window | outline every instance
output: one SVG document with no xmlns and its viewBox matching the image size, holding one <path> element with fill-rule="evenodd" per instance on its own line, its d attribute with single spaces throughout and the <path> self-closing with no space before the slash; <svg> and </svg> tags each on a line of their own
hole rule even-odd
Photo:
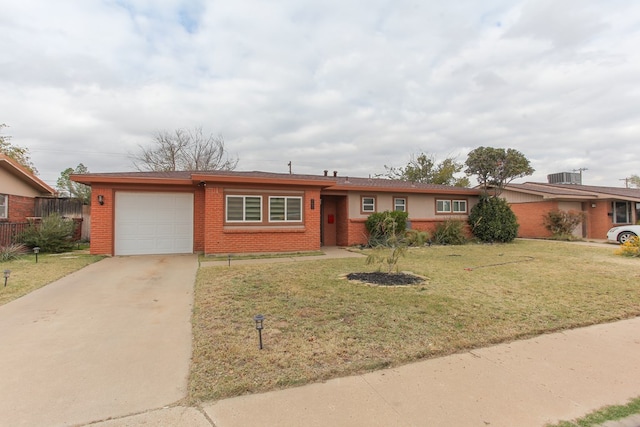
<svg viewBox="0 0 640 427">
<path fill-rule="evenodd" d="M 466 200 L 453 200 L 452 202 L 453 208 L 453 212 L 456 213 L 466 213 L 467 211 L 467 204 Z"/>
<path fill-rule="evenodd" d="M 451 200 L 437 200 L 437 206 L 436 211 L 439 213 L 450 213 L 451 211 Z"/>
<path fill-rule="evenodd" d="M 373 197 L 362 197 L 362 212 L 368 213 L 375 212 L 375 198 Z"/>
<path fill-rule="evenodd" d="M 269 197 L 269 221 L 302 221 L 302 197 Z"/>
<path fill-rule="evenodd" d="M 262 198 L 259 196 L 226 196 L 226 220 L 229 222 L 260 222 L 262 219 Z"/>
<path fill-rule="evenodd" d="M 406 212 L 407 204 L 406 198 L 394 198 L 394 210 L 397 211 Z"/>
<path fill-rule="evenodd" d="M 453 213 L 462 214 L 467 213 L 467 200 L 436 200 L 436 213 Z"/>
<path fill-rule="evenodd" d="M 612 203 L 613 215 L 613 223 L 618 224 L 626 224 L 632 222 L 631 216 L 631 205 L 629 202 L 621 201 L 616 201 Z"/>
<path fill-rule="evenodd" d="M 8 218 L 8 196 L 3 194 L 0 194 L 0 218 L 4 219 Z"/>
</svg>

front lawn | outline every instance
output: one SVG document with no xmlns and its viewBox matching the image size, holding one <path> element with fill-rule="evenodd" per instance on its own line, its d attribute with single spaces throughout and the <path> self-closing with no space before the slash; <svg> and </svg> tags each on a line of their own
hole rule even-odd
<svg viewBox="0 0 640 427">
<path fill-rule="evenodd" d="M 5 304 L 63 277 L 105 257 L 89 255 L 80 250 L 63 254 L 39 254 L 37 264 L 34 254 L 25 255 L 16 260 L 1 262 L 0 267 L 1 272 L 7 269 L 11 271 L 6 287 L 4 287 L 4 277 L 0 285 L 0 305 Z"/>
<path fill-rule="evenodd" d="M 615 256 L 613 248 L 598 248 L 559 242 L 517 241 L 506 245 L 442 246 L 410 250 L 399 264 L 399 268 L 428 278 L 423 284 L 405 287 L 374 287 L 350 282 L 340 277 L 352 272 L 372 271 L 374 267 L 365 265 L 364 258 L 201 268 L 196 282 L 193 326 L 194 339 L 193 362 L 190 383 L 190 400 L 194 402 L 276 389 L 353 374 L 554 331 L 616 320 L 640 315 L 639 260 Z M 253 315 L 265 314 L 263 335 L 264 349 L 259 350 Z"/>
</svg>

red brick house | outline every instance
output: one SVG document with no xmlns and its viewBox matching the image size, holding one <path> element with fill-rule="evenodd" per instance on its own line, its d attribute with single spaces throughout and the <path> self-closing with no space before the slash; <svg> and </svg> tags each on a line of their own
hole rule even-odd
<svg viewBox="0 0 640 427">
<path fill-rule="evenodd" d="M 0 223 L 17 222 L 25 222 L 27 218 L 34 216 L 35 202 L 35 197 L 50 197 L 55 195 L 55 190 L 49 186 L 25 168 L 9 157 L 0 153 Z"/>
<path fill-rule="evenodd" d="M 119 255 L 177 253 L 231 254 L 244 253 L 309 251 L 318 250 L 322 246 L 344 246 L 367 243 L 365 221 L 370 213 L 388 210 L 408 211 L 412 229 L 432 230 L 437 223 L 449 218 L 466 219 L 470 209 L 478 200 L 479 190 L 473 189 L 381 179 L 353 178 L 340 176 L 284 174 L 260 172 L 213 171 L 209 172 L 158 172 L 96 173 L 71 176 L 73 180 L 92 186 L 91 249 L 92 254 Z"/>
<path fill-rule="evenodd" d="M 640 189 L 592 186 L 572 184 L 529 183 L 507 185 L 501 196 L 509 202 L 520 224 L 518 237 L 537 238 L 550 237 L 550 232 L 544 228 L 543 218 L 550 210 L 579 211 L 586 213 L 586 219 L 573 233 L 578 237 L 596 239 L 605 239 L 607 231 L 614 226 L 636 224 L 640 219 Z"/>
</svg>

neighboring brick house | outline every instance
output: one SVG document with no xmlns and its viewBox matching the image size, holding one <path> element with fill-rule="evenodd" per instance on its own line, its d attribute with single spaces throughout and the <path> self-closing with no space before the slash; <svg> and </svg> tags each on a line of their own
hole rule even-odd
<svg viewBox="0 0 640 427">
<path fill-rule="evenodd" d="M 436 224 L 450 218 L 466 220 L 470 209 L 478 200 L 479 190 L 473 189 L 381 179 L 353 178 L 340 176 L 284 174 L 260 172 L 213 171 L 209 172 L 139 172 L 72 175 L 72 180 L 92 186 L 91 253 L 114 255 L 176 253 L 232 254 L 243 253 L 312 251 L 324 246 L 345 246 L 367 243 L 365 221 L 369 214 L 388 210 L 408 211 L 412 229 L 433 230 Z"/>
<path fill-rule="evenodd" d="M 50 197 L 55 195 L 55 190 L 50 187 L 32 173 L 11 158 L 3 154 L 0 154 L 0 223 L 15 222 L 24 222 L 28 218 L 34 216 L 35 200 L 36 197 Z"/>
<path fill-rule="evenodd" d="M 544 227 L 543 218 L 550 210 L 580 211 L 585 213 L 586 219 L 573 233 L 578 237 L 596 239 L 606 239 L 606 233 L 612 226 L 635 224 L 640 220 L 640 189 L 580 185 L 576 184 L 553 184 L 528 182 L 528 183 L 507 185 L 501 195 L 509 202 L 520 224 L 518 237 L 537 238 L 550 237 L 550 232 Z"/>
</svg>

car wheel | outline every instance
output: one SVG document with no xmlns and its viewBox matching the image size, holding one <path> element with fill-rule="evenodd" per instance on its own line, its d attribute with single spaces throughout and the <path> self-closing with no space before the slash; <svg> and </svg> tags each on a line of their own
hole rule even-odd
<svg viewBox="0 0 640 427">
<path fill-rule="evenodd" d="M 617 239 L 620 244 L 624 244 L 626 242 L 630 239 L 637 236 L 636 234 L 632 232 L 627 231 L 619 234 Z"/>
</svg>

